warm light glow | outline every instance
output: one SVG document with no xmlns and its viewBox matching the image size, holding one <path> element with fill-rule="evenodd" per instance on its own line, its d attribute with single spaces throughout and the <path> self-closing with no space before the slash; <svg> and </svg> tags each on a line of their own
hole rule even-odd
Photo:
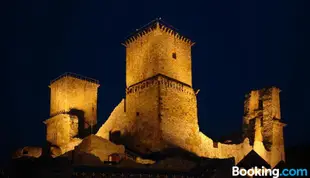
<svg viewBox="0 0 310 178">
<path fill-rule="evenodd" d="M 285 125 L 281 123 L 279 89 L 274 87 L 265 89 L 251 91 L 245 101 L 244 107 L 243 128 L 244 137 L 242 143 L 235 143 L 227 142 L 214 144 L 213 140 L 201 132 L 198 125 L 197 96 L 199 90 L 195 91 L 192 87 L 191 52 L 192 42 L 168 28 L 157 23 L 156 27 L 142 32 L 126 41 L 126 97 L 115 108 L 108 119 L 99 130 L 96 135 L 90 135 L 83 140 L 75 137 L 79 133 L 78 122 L 83 122 L 84 129 L 97 123 L 97 92 L 99 84 L 70 76 L 59 78 L 50 85 L 51 93 L 50 119 L 46 120 L 47 130 L 47 141 L 57 146 L 51 148 L 52 156 L 58 156 L 74 149 L 95 155 L 102 161 L 109 160 L 109 156 L 114 153 L 125 154 L 125 147 L 121 145 L 116 145 L 107 139 L 111 139 L 112 131 L 119 131 L 118 140 L 129 148 L 145 153 L 161 151 L 165 149 L 177 146 L 202 157 L 213 158 L 229 158 L 234 157 L 236 163 L 240 162 L 252 149 L 273 167 L 281 160 L 285 160 L 284 153 L 284 146 L 283 129 Z M 154 160 L 148 160 L 137 157 L 136 162 L 144 164 L 154 164 Z M 38 153 L 30 149 L 34 155 Z"/>
</svg>

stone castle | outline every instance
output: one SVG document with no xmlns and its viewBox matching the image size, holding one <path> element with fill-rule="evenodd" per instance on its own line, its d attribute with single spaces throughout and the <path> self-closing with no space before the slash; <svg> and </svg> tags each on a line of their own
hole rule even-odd
<svg viewBox="0 0 310 178">
<path fill-rule="evenodd" d="M 90 138 L 95 137 L 97 141 L 93 141 L 93 145 L 99 145 L 104 143 L 112 145 L 109 154 L 114 152 L 123 152 L 127 149 L 140 154 L 147 155 L 154 153 L 160 153 L 171 148 L 181 148 L 200 157 L 213 158 L 234 158 L 236 164 L 253 150 L 272 167 L 285 160 L 283 129 L 285 125 L 281 121 L 279 89 L 275 87 L 259 90 L 251 91 L 246 97 L 244 104 L 243 129 L 240 141 L 236 143 L 228 140 L 223 142 L 214 141 L 199 130 L 197 110 L 197 101 L 196 96 L 198 92 L 192 88 L 192 79 L 191 48 L 194 44 L 191 40 L 181 35 L 170 26 L 159 20 L 155 20 L 129 37 L 123 44 L 126 48 L 126 95 L 115 108 L 108 119 L 100 128 L 96 130 L 97 122 L 97 95 L 99 84 L 96 80 L 69 73 L 63 75 L 51 82 L 50 87 L 51 94 L 50 111 L 50 119 L 45 121 L 47 132 L 47 140 L 50 145 L 50 154 L 54 157 L 60 156 L 75 149 L 88 150 L 86 142 L 90 145 Z M 101 149 L 91 152 L 102 160 L 108 160 L 107 154 Z M 31 154 L 32 149 L 27 146 L 27 154 Z M 88 136 L 96 131 L 96 135 Z"/>
</svg>

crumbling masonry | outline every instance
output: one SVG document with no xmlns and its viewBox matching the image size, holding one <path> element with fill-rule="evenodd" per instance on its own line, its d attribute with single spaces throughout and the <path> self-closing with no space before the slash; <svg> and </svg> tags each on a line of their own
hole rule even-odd
<svg viewBox="0 0 310 178">
<path fill-rule="evenodd" d="M 281 122 L 279 94 L 280 90 L 274 87 L 250 92 L 247 96 L 244 107 L 245 107 L 243 122 L 243 141 L 239 143 L 217 143 L 207 136 L 200 132 L 198 123 L 196 91 L 192 87 L 191 47 L 194 43 L 160 21 L 155 21 L 134 34 L 123 44 L 126 48 L 126 96 L 116 107 L 108 119 L 101 127 L 96 135 L 119 144 L 124 144 L 126 148 L 142 154 L 148 154 L 156 152 L 162 152 L 169 148 L 178 147 L 196 154 L 201 157 L 216 158 L 226 158 L 235 157 L 236 164 L 252 150 L 256 152 L 273 167 L 280 161 L 284 159 L 283 128 L 285 124 Z M 80 132 L 91 127 L 97 123 L 97 91 L 99 83 L 70 75 L 66 75 L 56 80 L 50 85 L 51 91 L 51 119 L 47 120 L 47 139 L 55 148 L 54 155 L 59 155 L 71 150 L 82 141 L 83 136 L 79 136 Z"/>
<path fill-rule="evenodd" d="M 57 156 L 71 150 L 80 143 L 85 136 L 89 135 L 96 126 L 97 122 L 97 92 L 99 85 L 98 81 L 71 73 L 65 73 L 65 74 L 52 81 L 49 87 L 51 92 L 50 97 L 51 97 L 50 104 L 50 118 L 44 122 L 47 127 L 47 140 L 51 146 L 51 151 L 53 156 Z"/>
</svg>

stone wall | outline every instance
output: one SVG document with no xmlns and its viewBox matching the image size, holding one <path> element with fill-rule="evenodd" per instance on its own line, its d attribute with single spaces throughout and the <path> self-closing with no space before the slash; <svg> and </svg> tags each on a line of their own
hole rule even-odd
<svg viewBox="0 0 310 178">
<path fill-rule="evenodd" d="M 133 123 L 128 120 L 124 111 L 125 110 L 124 105 L 125 107 L 125 101 L 123 98 L 121 101 L 115 108 L 111 113 L 109 117 L 106 121 L 100 128 L 96 134 L 96 135 L 101 137 L 105 139 L 109 139 L 109 135 L 110 131 L 118 130 L 121 131 L 121 134 L 124 134 L 126 129 L 132 127 Z"/>
<path fill-rule="evenodd" d="M 126 83 L 127 87 L 128 87 L 158 74 L 162 74 L 180 81 L 187 84 L 191 86 L 192 85 L 191 62 L 191 44 L 187 41 L 181 36 L 161 25 L 157 24 L 154 28 L 150 28 L 142 32 L 135 38 L 131 41 L 126 44 Z M 173 53 L 175 53 L 175 59 Z"/>
<path fill-rule="evenodd" d="M 284 153 L 285 155 L 284 149 L 283 128 L 286 124 L 281 123 L 280 102 L 279 89 L 275 87 L 267 88 L 264 89 L 251 91 L 247 97 L 245 103 L 244 130 L 245 137 L 249 138 L 251 143 L 253 143 L 253 149 L 272 166 L 274 166 L 280 161 L 285 160 Z"/>
<path fill-rule="evenodd" d="M 165 148 L 177 146 L 203 157 L 212 158 L 235 158 L 236 164 L 240 162 L 252 149 L 256 152 L 267 162 L 273 167 L 280 161 L 284 159 L 283 126 L 278 120 L 274 120 L 273 135 L 273 144 L 270 152 L 267 150 L 263 142 L 263 135 L 262 118 L 256 117 L 250 120 L 253 126 L 252 133 L 253 143 L 250 145 L 250 138 L 245 137 L 243 142 L 238 144 L 231 144 L 217 143 L 210 138 L 199 131 L 197 115 L 197 109 L 196 96 L 192 88 L 179 82 L 160 75 L 139 83 L 127 89 L 127 97 L 115 109 L 107 121 L 100 129 L 97 135 L 107 139 L 109 138 L 109 132 L 119 130 L 122 135 L 131 136 L 133 145 L 128 144 L 139 151 L 142 151 L 135 147 L 136 143 L 151 151 L 163 150 Z M 258 109 L 252 109 L 253 112 L 262 113 Z"/>
<path fill-rule="evenodd" d="M 196 96 L 194 90 L 190 87 L 179 82 L 161 76 L 159 77 L 160 87 L 160 94 L 159 98 L 160 102 L 160 106 L 159 111 L 161 123 L 161 128 L 163 135 L 164 140 L 170 144 L 179 146 L 187 150 L 194 152 L 196 151 L 194 146 L 200 144 L 199 135 L 198 137 L 199 129 L 198 124 L 197 109 L 197 105 Z"/>
<path fill-rule="evenodd" d="M 191 87 L 162 75 L 159 75 L 148 80 L 139 83 L 126 89 L 126 100 L 123 100 L 114 110 L 108 119 L 98 131 L 97 136 L 109 139 L 110 131 L 115 131 L 119 130 L 122 136 L 131 136 L 130 142 L 125 145 L 141 152 L 148 152 L 139 148 L 146 148 L 152 151 L 159 151 L 171 147 L 179 147 L 203 157 L 214 158 L 229 158 L 234 157 L 238 163 L 252 148 L 247 138 L 244 143 L 238 144 L 227 144 L 219 143 L 214 148 L 214 141 L 199 131 L 197 112 L 197 104 L 195 92 Z M 135 147 L 137 143 L 139 146 Z"/>
<path fill-rule="evenodd" d="M 277 88 L 273 87 L 259 90 L 251 91 L 245 101 L 245 109 L 244 124 L 246 129 L 248 124 L 250 120 L 256 118 L 261 118 L 262 120 L 261 125 L 262 123 L 262 130 L 263 140 L 267 147 L 268 147 L 267 150 L 272 144 L 272 139 L 273 119 L 281 119 L 280 112 L 280 103 L 279 94 L 280 90 Z M 243 131 L 247 132 L 246 130 Z"/>
<path fill-rule="evenodd" d="M 67 114 L 60 114 L 51 118 L 46 121 L 45 122 L 47 129 L 46 137 L 47 141 L 51 143 L 53 145 L 60 146 L 68 144 L 78 133 L 78 119 L 76 116 L 72 116 Z"/>
<path fill-rule="evenodd" d="M 120 141 L 130 148 L 143 153 L 155 152 L 174 146 L 179 147 L 203 157 L 214 158 L 229 158 L 234 157 L 237 163 L 253 149 L 269 163 L 278 162 L 279 156 L 284 154 L 283 145 L 283 139 L 281 127 L 274 126 L 274 119 L 280 119 L 280 111 L 279 90 L 275 87 L 268 89 L 251 91 L 245 101 L 244 106 L 243 130 L 244 134 L 243 142 L 238 144 L 231 144 L 217 143 L 199 131 L 197 111 L 197 105 L 196 94 L 192 87 L 191 60 L 191 49 L 192 43 L 187 39 L 179 35 L 174 31 L 157 22 L 156 25 L 151 26 L 138 33 L 125 42 L 126 50 L 126 97 L 115 109 L 107 121 L 100 129 L 96 135 L 110 140 L 112 133 L 119 132 Z"/>
<path fill-rule="evenodd" d="M 51 91 L 50 108 L 50 114 L 51 116 L 55 115 L 59 113 L 63 113 L 72 111 L 80 117 L 82 117 L 85 123 L 83 128 L 87 128 L 91 125 L 95 125 L 97 122 L 97 92 L 99 84 L 91 82 L 70 76 L 65 76 L 55 81 L 49 86 Z"/>
<path fill-rule="evenodd" d="M 242 143 L 238 144 L 230 144 L 218 143 L 214 141 L 210 138 L 201 132 L 199 132 L 198 137 L 200 140 L 200 144 L 196 145 L 192 145 L 195 147 L 195 153 L 200 156 L 202 157 L 213 158 L 222 158 L 220 159 L 229 158 L 235 158 L 236 165 L 245 156 L 252 150 L 252 146 L 249 144 L 249 140 L 245 139 Z"/>
<path fill-rule="evenodd" d="M 273 153 L 270 161 L 272 165 L 275 165 L 282 160 L 285 161 L 285 156 L 284 143 L 283 128 L 285 125 L 286 124 L 282 123 L 278 120 L 274 120 L 273 127 L 273 144 L 271 148 L 271 152 Z"/>
<path fill-rule="evenodd" d="M 162 142 L 162 137 L 160 127 L 159 104 L 159 88 L 158 77 L 154 77 L 142 82 L 137 84 L 131 87 L 127 88 L 126 103 L 126 114 L 128 119 L 134 123 L 134 127 L 128 128 L 127 132 L 133 137 L 131 148 L 144 153 L 159 151 L 166 146 Z"/>
<path fill-rule="evenodd" d="M 107 139 L 109 138 L 110 131 L 115 131 L 119 130 L 124 138 L 130 142 L 127 144 L 130 148 L 144 153 L 160 151 L 171 146 L 176 145 L 185 147 L 185 145 L 189 146 L 199 142 L 198 135 L 199 128 L 198 127 L 197 112 L 196 97 L 192 88 L 186 85 L 161 75 L 156 76 L 132 86 L 126 89 L 126 99 L 121 102 L 115 109 L 110 116 L 97 133 L 97 135 Z M 178 129 L 182 127 L 182 131 Z"/>
</svg>

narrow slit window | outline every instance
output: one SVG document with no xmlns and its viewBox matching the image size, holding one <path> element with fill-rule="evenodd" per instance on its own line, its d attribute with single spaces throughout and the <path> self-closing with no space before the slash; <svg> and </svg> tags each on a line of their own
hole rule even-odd
<svg viewBox="0 0 310 178">
<path fill-rule="evenodd" d="M 218 142 L 213 142 L 213 146 L 214 148 L 218 148 Z"/>
<path fill-rule="evenodd" d="M 176 53 L 174 51 L 172 54 L 172 58 L 175 59 L 177 58 Z"/>
<path fill-rule="evenodd" d="M 263 101 L 261 100 L 259 100 L 259 109 L 263 109 Z"/>
</svg>

